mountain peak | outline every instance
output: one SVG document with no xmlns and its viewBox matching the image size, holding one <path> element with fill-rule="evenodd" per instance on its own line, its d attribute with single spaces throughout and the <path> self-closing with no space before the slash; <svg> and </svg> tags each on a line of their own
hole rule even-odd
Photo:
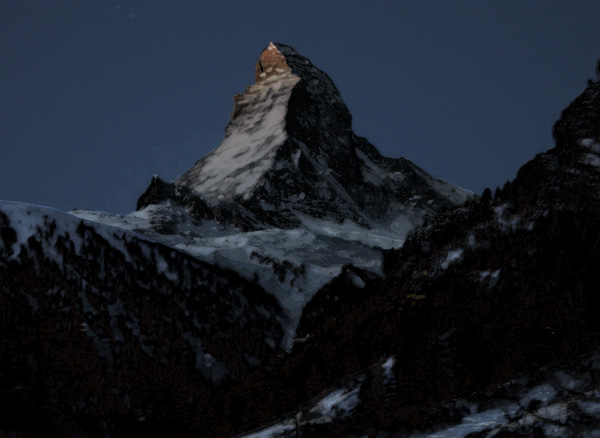
<svg viewBox="0 0 600 438">
<path fill-rule="evenodd" d="M 281 227 L 296 227 L 305 216 L 333 219 L 338 222 L 348 219 L 362 225 L 407 213 L 412 217 L 413 213 L 408 207 L 414 207 L 422 213 L 462 202 L 468 194 L 427 174 L 408 160 L 382 157 L 373 145 L 353 133 L 351 115 L 338 90 L 329 76 L 290 46 L 271 42 L 260 54 L 255 66 L 255 82 L 242 93 L 234 96 L 234 106 L 223 142 L 208 155 L 197 162 L 173 182 L 207 199 L 210 205 L 225 202 L 238 204 L 264 223 Z"/>
<path fill-rule="evenodd" d="M 290 46 L 271 42 L 261 53 L 255 65 L 255 83 L 247 87 L 244 93 L 235 95 L 231 120 L 227 126 L 225 138 L 221 144 L 207 156 L 200 160 L 189 170 L 174 181 L 206 196 L 232 201 L 248 200 L 254 196 L 257 188 L 264 185 L 266 174 L 275 167 L 276 157 L 281 158 L 282 148 L 299 157 L 300 143 L 316 152 L 328 148 L 332 142 L 327 138 L 334 135 L 336 139 L 344 137 L 345 145 L 351 144 L 351 116 L 332 80 L 323 72 Z M 344 154 L 338 154 L 338 161 L 343 162 Z"/>
<path fill-rule="evenodd" d="M 278 50 L 277 45 L 271 42 L 266 49 L 263 50 L 256 64 L 255 82 L 258 83 L 266 80 L 267 79 L 285 72 L 290 72 L 290 68 L 284 55 Z"/>
</svg>

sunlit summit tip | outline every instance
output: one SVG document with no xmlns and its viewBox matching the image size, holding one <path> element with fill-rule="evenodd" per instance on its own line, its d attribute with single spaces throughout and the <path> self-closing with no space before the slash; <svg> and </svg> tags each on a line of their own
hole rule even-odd
<svg viewBox="0 0 600 438">
<path fill-rule="evenodd" d="M 268 46 L 261 54 L 256 64 L 255 82 L 257 83 L 275 75 L 276 75 L 291 71 L 285 57 L 278 49 L 276 45 L 271 41 Z"/>
</svg>

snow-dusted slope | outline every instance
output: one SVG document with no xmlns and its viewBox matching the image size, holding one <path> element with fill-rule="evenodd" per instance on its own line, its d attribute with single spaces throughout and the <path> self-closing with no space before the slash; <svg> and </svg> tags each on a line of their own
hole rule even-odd
<svg viewBox="0 0 600 438">
<path fill-rule="evenodd" d="M 300 79 L 288 71 L 286 71 L 249 87 L 244 94 L 237 98 L 232 121 L 228 126 L 225 138 L 219 147 L 176 180 L 177 183 L 188 186 L 197 192 L 222 199 L 233 200 L 238 198 L 249 199 L 253 190 L 273 164 L 277 150 L 286 141 L 285 121 L 287 106 L 293 88 Z M 274 46 L 270 46 L 268 50 L 276 50 Z"/>
<path fill-rule="evenodd" d="M 452 412 L 451 417 L 441 424 L 430 424 L 423 430 L 371 430 L 372 435 L 417 438 L 453 438 L 509 436 L 561 437 L 596 437 L 600 435 L 600 355 L 596 352 L 560 367 L 545 367 L 532 373 L 520 375 L 516 378 L 490 389 L 487 394 L 475 394 L 468 398 L 455 400 L 438 409 Z M 258 430 L 240 435 L 236 438 L 280 438 L 300 436 L 329 436 L 335 432 L 336 428 L 349 427 L 364 401 L 373 396 L 362 389 L 366 382 L 379 379 L 382 395 L 396 393 L 396 382 L 392 372 L 396 359 L 392 356 L 370 368 L 369 372 L 362 373 L 346 381 L 343 385 L 333 388 L 308 403 L 295 413 Z M 391 403 L 382 396 L 382 404 Z"/>
<path fill-rule="evenodd" d="M 174 307 L 178 315 L 176 332 L 196 354 L 197 369 L 209 379 L 219 381 L 230 375 L 227 366 L 216 361 L 203 344 L 213 342 L 209 333 L 216 331 L 224 334 L 244 320 L 252 323 L 254 339 L 273 349 L 281 343 L 283 327 L 287 325 L 287 319 L 273 299 L 234 272 L 205 263 L 146 236 L 107 224 L 87 221 L 73 215 L 50 208 L 16 203 L 0 202 L 0 277 L 7 272 L 15 272 L 32 263 L 39 275 L 41 266 L 48 266 L 60 272 L 60 277 L 37 288 L 33 296 L 11 287 L 10 294 L 25 294 L 34 314 L 65 312 L 95 344 L 99 354 L 113 367 L 119 365 L 123 344 L 137 344 L 143 353 L 153 359 L 165 361 L 170 349 L 170 340 L 158 350 L 152 346 L 165 340 L 156 334 L 161 324 L 172 324 L 174 314 L 168 316 L 155 309 L 153 319 L 144 322 L 139 302 L 145 300 L 152 302 L 163 310 Z M 198 305 L 199 301 L 207 302 L 207 308 Z M 248 350 L 248 357 L 256 355 Z M 256 299 L 262 294 L 264 301 Z"/>
<path fill-rule="evenodd" d="M 234 272 L 205 263 L 183 252 L 121 228 L 90 222 L 63 212 L 38 206 L 0 202 L 0 321 L 2 368 L 2 435 L 13 436 L 172 436 L 175 430 L 203 430 L 192 436 L 231 436 L 235 430 L 227 422 L 209 421 L 221 417 L 232 386 L 251 375 L 260 376 L 268 373 L 279 354 L 285 316 L 275 299 L 254 283 L 245 280 Z"/>
<path fill-rule="evenodd" d="M 399 225 L 393 232 L 385 228 L 364 229 L 350 222 L 344 224 L 304 217 L 302 227 L 291 229 L 273 228 L 243 233 L 231 226 L 224 226 L 215 221 L 192 222 L 187 220 L 191 216 L 181 207 L 163 204 L 149 206 L 126 217 L 91 211 L 72 211 L 74 215 L 87 220 L 108 224 L 124 229 L 143 233 L 160 242 L 187 253 L 200 260 L 233 270 L 248 280 L 255 280 L 268 292 L 276 298 L 289 317 L 285 324 L 286 336 L 283 344 L 290 349 L 296 327 L 304 307 L 317 291 L 342 271 L 343 266 L 350 264 L 382 275 L 382 249 L 397 248 L 402 245 L 405 234 L 413 227 L 410 223 Z M 156 219 L 173 225 L 170 233 L 154 231 L 157 226 Z"/>
</svg>

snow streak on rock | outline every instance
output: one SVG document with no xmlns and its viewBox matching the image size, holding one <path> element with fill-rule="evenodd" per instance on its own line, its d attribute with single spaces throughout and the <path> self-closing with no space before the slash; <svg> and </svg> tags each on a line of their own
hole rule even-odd
<svg viewBox="0 0 600 438">
<path fill-rule="evenodd" d="M 197 192 L 223 199 L 232 200 L 240 198 L 247 199 L 251 196 L 253 190 L 267 171 L 272 167 L 278 148 L 286 141 L 285 122 L 288 102 L 293 88 L 300 79 L 287 71 L 251 86 L 244 94 L 237 96 L 232 116 L 232 120 L 228 126 L 225 139 L 218 148 L 177 179 L 176 183 L 188 186 Z"/>
</svg>

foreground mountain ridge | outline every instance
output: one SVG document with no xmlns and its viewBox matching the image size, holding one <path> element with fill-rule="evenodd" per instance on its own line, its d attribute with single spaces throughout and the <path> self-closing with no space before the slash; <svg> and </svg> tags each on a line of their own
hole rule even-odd
<svg viewBox="0 0 600 438">
<path fill-rule="evenodd" d="M 347 268 L 344 273 L 318 292 L 305 309 L 297 335 L 314 340 L 295 351 L 298 356 L 309 355 L 315 362 L 328 364 L 323 369 L 305 374 L 307 381 L 318 387 L 324 374 L 347 375 L 390 357 L 394 358 L 393 379 L 387 382 L 375 373 L 368 385 L 361 383 L 352 411 L 325 426 L 305 425 L 303 431 L 320 430 L 321 436 L 338 433 L 333 431 L 402 430 L 409 424 L 425 430 L 437 422 L 459 421 L 451 401 L 478 393 L 485 398 L 502 391 L 495 386 L 552 363 L 564 364 L 597 348 L 600 341 L 600 145 L 600 82 L 594 82 L 564 112 L 554 128 L 556 147 L 540 154 L 521 168 L 516 178 L 493 195 L 486 189 L 480 200 L 468 202 L 454 210 L 438 216 L 430 225 L 416 230 L 400 248 L 385 256 L 384 277 L 370 277 L 356 268 Z M 600 428 L 600 414 L 582 422 L 566 418 L 555 423 L 541 419 L 503 429 L 504 436 L 593 436 Z M 490 424 L 480 436 L 496 436 L 505 420 L 495 432 Z M 600 394 L 594 392 L 589 402 L 600 409 Z M 497 407 L 507 403 L 500 397 L 490 402 Z M 598 380 L 598 368 L 590 368 L 593 380 Z M 363 419 L 377 417 L 367 428 Z M 358 286 L 356 276 L 364 280 Z"/>
<path fill-rule="evenodd" d="M 257 64 L 255 87 L 236 99 L 225 143 L 171 184 L 155 178 L 140 199 L 139 210 L 125 217 L 93 212 L 66 212 L 14 203 L 0 203 L 0 275 L 2 410 L 1 431 L 8 436 L 232 436 L 255 428 L 255 436 L 462 436 L 594 436 L 600 429 L 599 361 L 600 319 L 600 82 L 592 82 L 564 112 L 553 130 L 557 145 L 524 165 L 513 182 L 465 201 L 465 195 L 398 161 L 378 156 L 365 141 L 342 129 L 352 145 L 304 140 L 324 137 L 331 115 L 350 116 L 330 79 L 292 49 L 276 43 L 266 48 Z M 231 152 L 229 140 L 241 130 L 258 140 L 247 148 L 246 160 L 234 163 L 230 174 L 213 172 Z M 338 146 L 361 184 L 376 189 L 360 198 L 334 166 Z M 328 205 L 321 189 L 310 192 L 303 184 L 346 191 L 341 203 Z M 276 134 L 273 138 L 246 131 L 253 116 Z M 380 190 L 393 201 L 373 211 L 366 207 L 381 196 Z M 479 420 L 477 428 L 460 427 L 466 414 Z M 274 119 L 271 109 L 286 104 L 285 115 Z M 312 201 L 304 204 L 298 193 L 312 193 Z M 393 228 L 397 213 L 407 226 Z M 320 176 L 315 162 L 329 170 Z M 387 176 L 404 171 L 402 180 Z M 253 154 L 252 145 L 266 154 Z"/>
</svg>

